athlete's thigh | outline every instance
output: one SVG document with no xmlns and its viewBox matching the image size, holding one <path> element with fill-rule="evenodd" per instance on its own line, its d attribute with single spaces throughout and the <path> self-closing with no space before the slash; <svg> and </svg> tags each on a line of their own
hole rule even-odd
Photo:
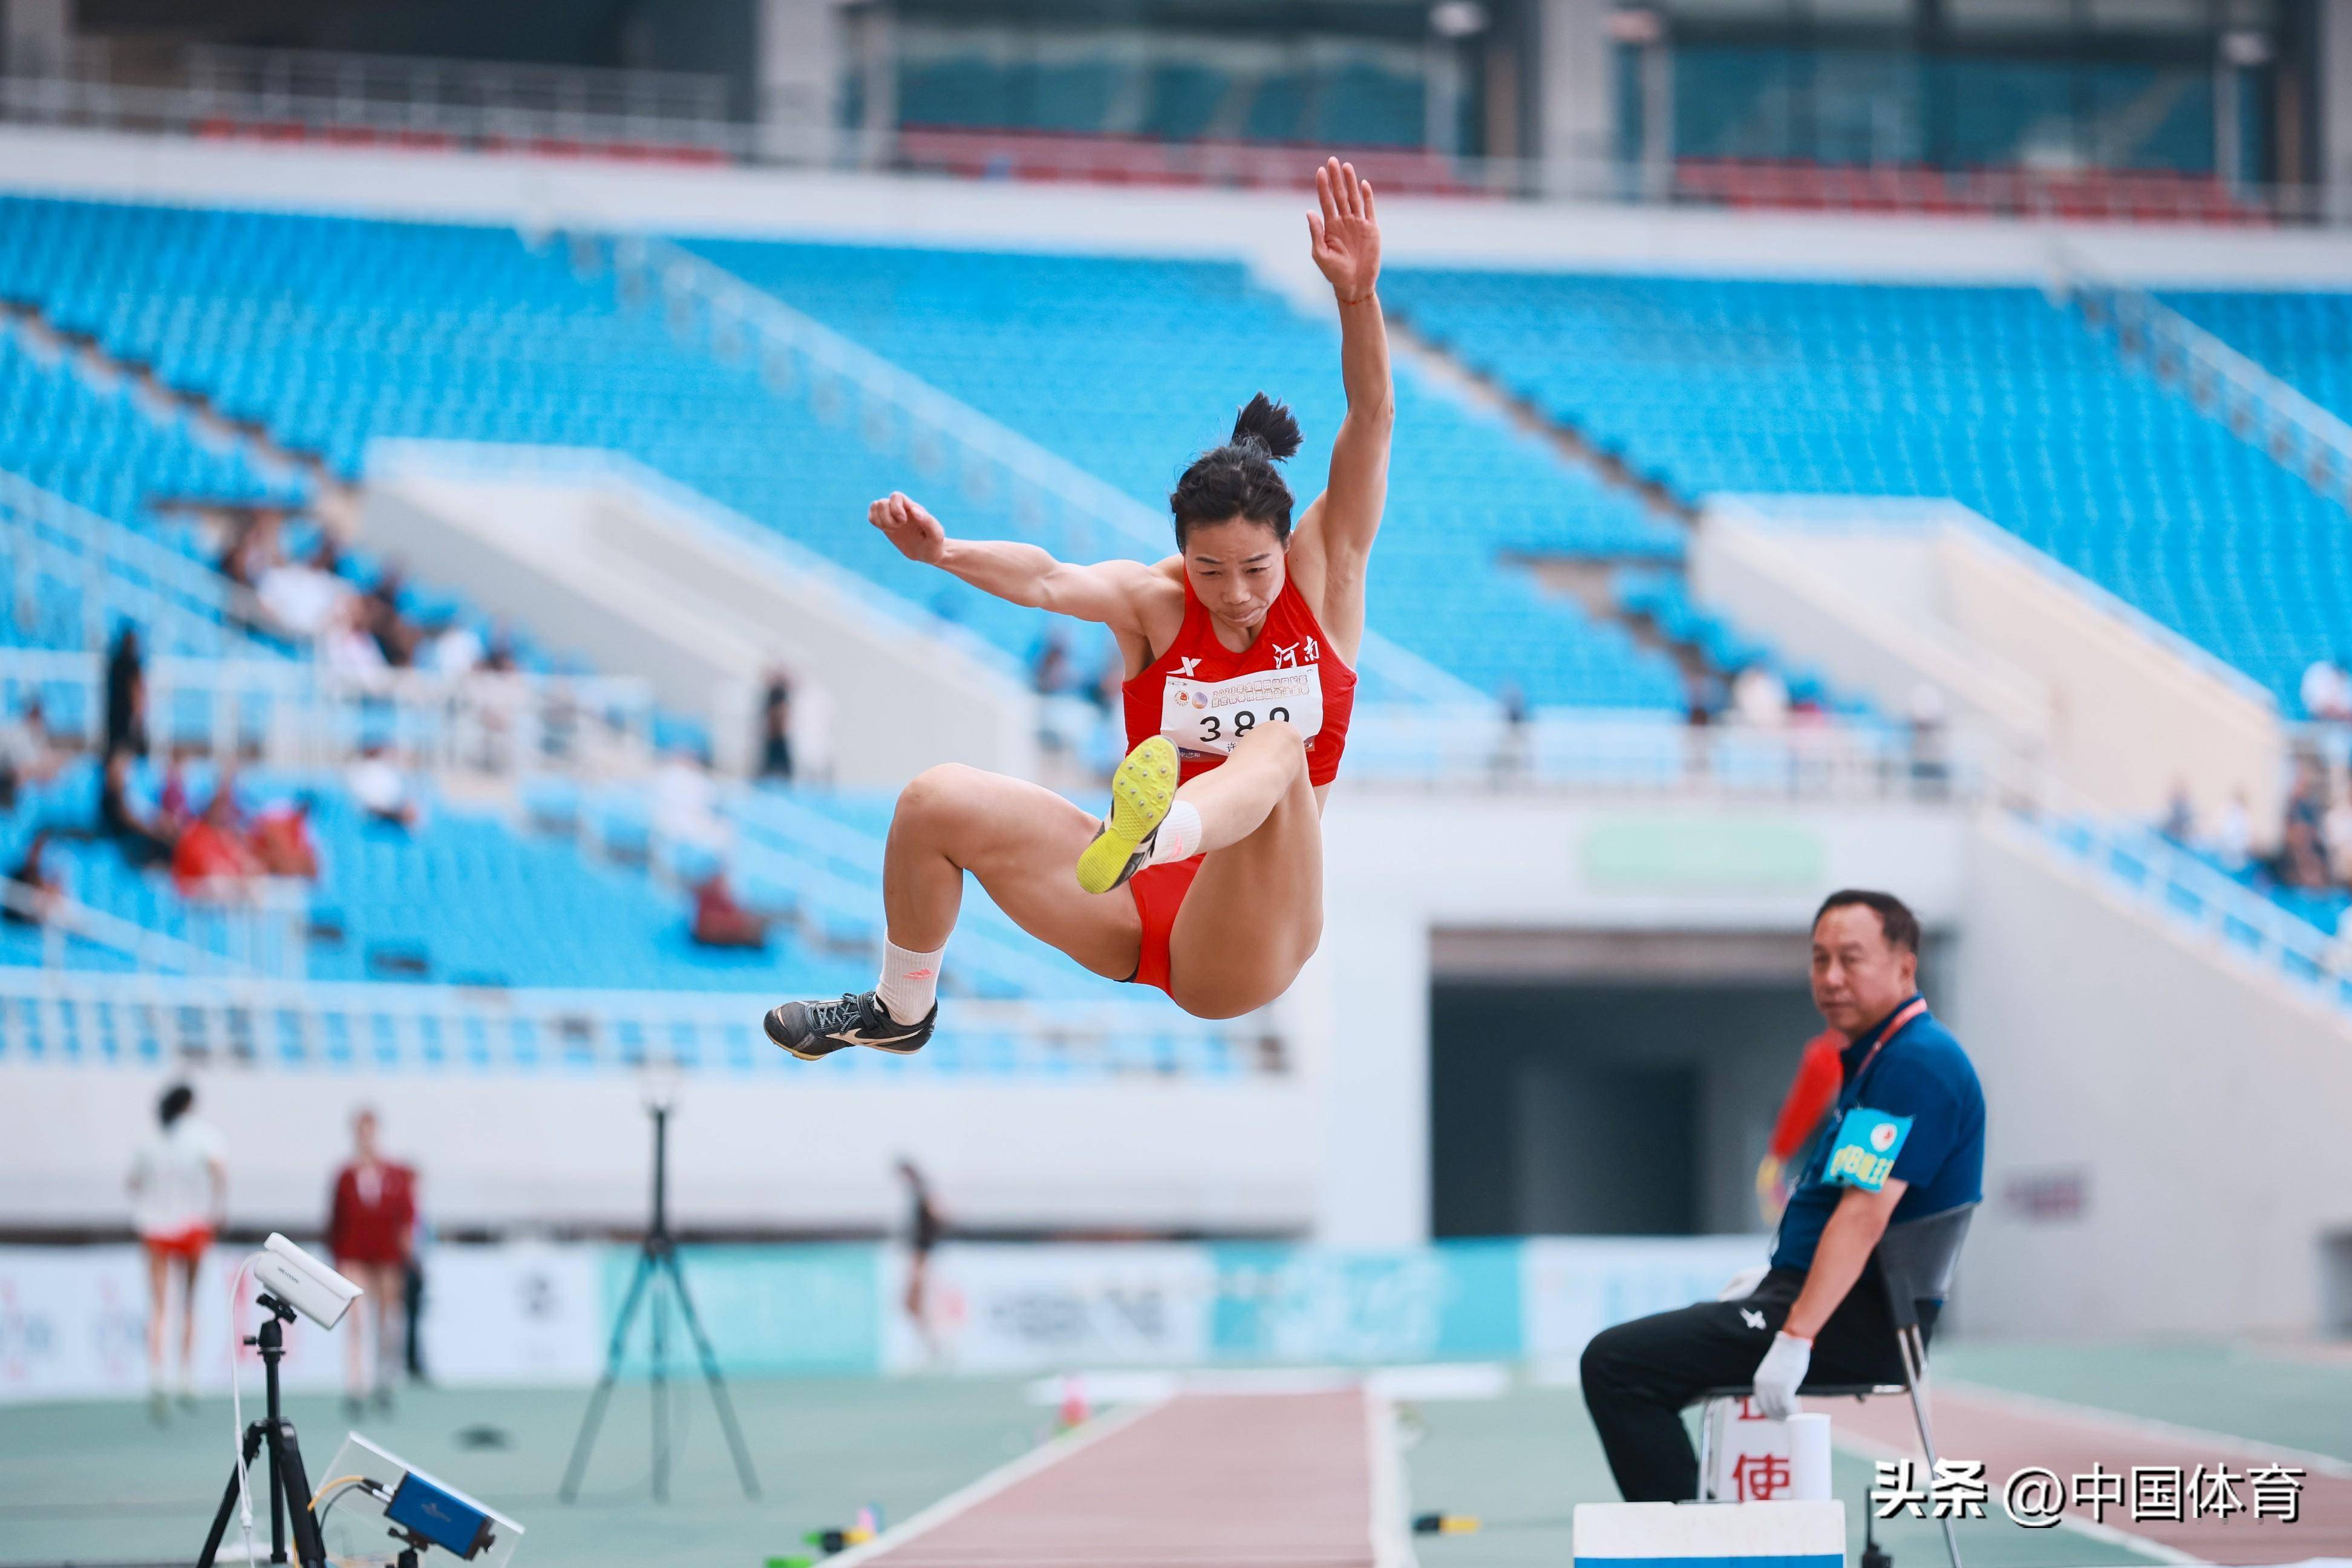
<svg viewBox="0 0 2352 1568">
<path fill-rule="evenodd" d="M 1323 911 L 1322 843 L 1318 803 L 1302 768 L 1282 800 L 1256 830 L 1240 841 L 1206 856 L 1171 930 L 1171 994 L 1185 1010 L 1203 1017 L 1232 1016 L 1265 1005 L 1286 989 L 1319 942 Z"/>
<path fill-rule="evenodd" d="M 975 816 L 964 834 L 963 868 L 974 875 L 997 906 L 1022 929 L 1097 974 L 1122 981 L 1134 973 L 1140 950 L 1141 928 L 1133 898 L 1122 889 L 1102 895 L 1088 894 L 1076 881 L 1075 864 L 1101 826 L 1094 816 L 1049 790 L 1027 782 L 987 773 L 990 784 L 975 802 Z"/>
</svg>

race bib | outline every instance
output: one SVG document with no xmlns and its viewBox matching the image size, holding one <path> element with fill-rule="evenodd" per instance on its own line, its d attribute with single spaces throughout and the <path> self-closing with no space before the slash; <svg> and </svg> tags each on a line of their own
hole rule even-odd
<svg viewBox="0 0 2352 1568">
<path fill-rule="evenodd" d="M 1161 733 L 1186 754 L 1229 755 L 1239 742 L 1263 722 L 1287 721 L 1308 738 L 1319 732 L 1323 724 L 1323 700 L 1318 668 L 1311 667 L 1257 672 L 1214 683 L 1170 677 L 1164 686 Z"/>
<path fill-rule="evenodd" d="M 1914 1121 L 1855 1106 L 1843 1116 L 1823 1176 L 1829 1184 L 1852 1186 L 1874 1193 L 1882 1190 Z"/>
</svg>

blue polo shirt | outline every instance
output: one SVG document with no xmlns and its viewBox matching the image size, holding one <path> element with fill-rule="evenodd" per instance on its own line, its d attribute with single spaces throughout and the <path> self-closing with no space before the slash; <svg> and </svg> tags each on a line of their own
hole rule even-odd
<svg viewBox="0 0 2352 1568">
<path fill-rule="evenodd" d="M 1870 1052 L 1888 1025 L 1911 1005 L 1908 1001 L 1841 1052 L 1845 1079 L 1837 1105 L 1838 1115 L 1857 1106 L 1913 1121 L 1889 1175 L 1908 1184 L 1889 1219 L 1890 1225 L 1920 1218 L 1981 1200 L 1985 1115 L 1981 1089 L 1972 1065 L 1955 1037 L 1930 1013 L 1920 1012 L 1893 1035 L 1873 1058 Z M 1822 1229 L 1848 1188 L 1823 1180 L 1834 1137 L 1819 1137 L 1780 1221 L 1770 1262 L 1774 1268 L 1809 1269 Z"/>
</svg>

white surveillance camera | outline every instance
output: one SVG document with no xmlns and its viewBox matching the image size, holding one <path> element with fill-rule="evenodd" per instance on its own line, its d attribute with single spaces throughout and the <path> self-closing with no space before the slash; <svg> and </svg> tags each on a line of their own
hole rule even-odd
<svg viewBox="0 0 2352 1568">
<path fill-rule="evenodd" d="M 332 1330 L 362 1289 L 280 1235 L 272 1232 L 254 1265 L 254 1276 L 263 1289 L 321 1327 Z"/>
</svg>

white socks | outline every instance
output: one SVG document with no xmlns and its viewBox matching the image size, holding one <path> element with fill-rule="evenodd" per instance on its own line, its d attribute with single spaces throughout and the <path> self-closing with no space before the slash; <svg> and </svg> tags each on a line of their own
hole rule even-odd
<svg viewBox="0 0 2352 1568">
<path fill-rule="evenodd" d="M 1159 827 L 1147 865 L 1156 866 L 1184 860 L 1198 853 L 1203 837 L 1203 826 L 1198 809 L 1191 803 L 1180 798 L 1173 803 L 1167 816 Z"/>
<path fill-rule="evenodd" d="M 936 1004 L 939 971 L 944 949 L 929 952 L 912 952 L 886 940 L 885 956 L 875 994 L 894 1020 L 902 1025 L 920 1024 Z"/>
</svg>

